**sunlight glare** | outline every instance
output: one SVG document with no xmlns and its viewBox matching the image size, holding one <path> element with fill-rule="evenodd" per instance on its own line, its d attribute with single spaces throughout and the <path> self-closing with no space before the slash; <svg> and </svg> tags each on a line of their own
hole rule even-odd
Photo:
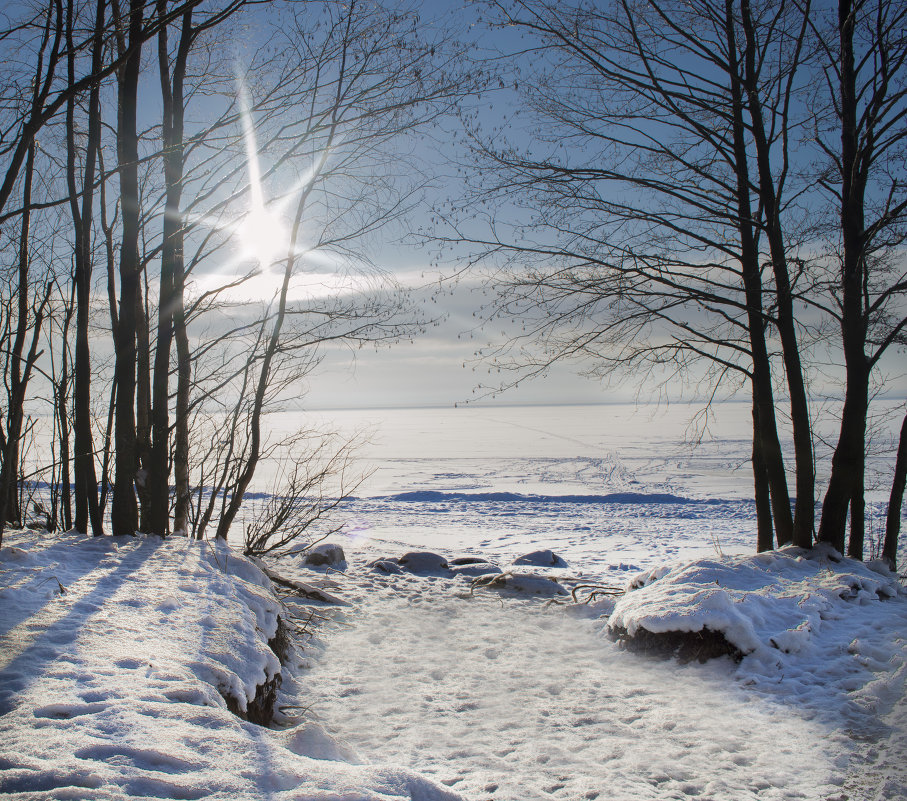
<svg viewBox="0 0 907 801">
<path fill-rule="evenodd" d="M 257 261 L 261 270 L 266 271 L 280 258 L 286 255 L 289 247 L 289 239 L 286 228 L 280 218 L 263 206 L 253 207 L 237 228 L 237 233 L 241 246 L 242 257 Z"/>
<path fill-rule="evenodd" d="M 240 102 L 250 188 L 250 202 L 249 211 L 236 230 L 241 247 L 243 257 L 257 261 L 261 270 L 267 272 L 274 263 L 288 252 L 290 245 L 289 233 L 280 216 L 266 205 L 264 198 L 255 132 L 245 87 L 240 80 L 238 94 Z"/>
</svg>

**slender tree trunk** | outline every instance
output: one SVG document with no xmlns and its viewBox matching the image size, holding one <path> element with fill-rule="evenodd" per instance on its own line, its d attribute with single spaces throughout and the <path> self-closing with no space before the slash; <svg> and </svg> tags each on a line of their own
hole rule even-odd
<svg viewBox="0 0 907 801">
<path fill-rule="evenodd" d="M 35 156 L 35 149 L 33 145 L 28 151 L 24 170 L 23 193 L 23 211 L 21 217 L 18 259 L 17 294 L 17 323 L 10 356 L 9 402 L 6 430 L 7 439 L 3 462 L 3 475 L 0 490 L 4 495 L 0 523 L 5 524 L 9 522 L 18 523 L 21 518 L 16 477 L 19 460 L 19 441 L 23 412 L 21 405 L 24 400 L 22 364 L 30 316 L 29 309 L 29 250 L 31 195 Z"/>
<path fill-rule="evenodd" d="M 752 461 L 754 476 L 754 494 L 757 517 L 757 551 L 761 552 L 773 549 L 773 530 L 769 482 L 762 448 L 763 436 L 758 419 L 758 411 L 754 402 L 752 413 L 754 427 L 753 434 L 753 442 Z"/>
<path fill-rule="evenodd" d="M 174 274 L 174 332 L 177 350 L 177 387 L 174 456 L 174 469 L 176 496 L 174 512 L 174 533 L 187 537 L 189 531 L 188 518 L 190 499 L 189 452 L 189 412 L 191 373 L 191 360 L 183 298 L 184 276 L 181 270 Z"/>
<path fill-rule="evenodd" d="M 122 234 L 119 271 L 120 279 L 119 317 L 116 340 L 115 378 L 117 382 L 115 441 L 116 458 L 111 523 L 114 535 L 134 535 L 138 525 L 138 513 L 135 490 L 137 463 L 135 407 L 136 385 L 136 311 L 139 293 L 139 198 L 138 175 L 137 94 L 141 60 L 141 40 L 144 0 L 129 0 L 128 39 L 130 54 L 125 63 L 119 80 L 118 103 L 118 166 L 122 204 Z"/>
<path fill-rule="evenodd" d="M 75 505 L 75 528 L 85 534 L 90 520 L 94 536 L 103 533 L 95 467 L 90 400 L 91 368 L 88 329 L 91 299 L 92 257 L 91 243 L 95 173 L 101 134 L 99 85 L 90 89 L 88 109 L 88 131 L 80 206 L 75 171 L 75 149 L 74 98 L 67 105 L 67 173 L 71 212 L 75 235 L 74 261 L 75 265 L 74 278 L 76 301 L 76 329 L 73 404 Z M 100 69 L 103 57 L 103 35 L 105 23 L 105 0 L 98 0 L 97 4 L 92 53 L 93 70 Z M 67 15 L 68 71 L 70 80 L 74 80 L 74 50 L 72 39 L 71 8 Z"/>
<path fill-rule="evenodd" d="M 886 529 L 883 546 L 882 557 L 889 565 L 892 570 L 896 569 L 898 541 L 901 523 L 901 514 L 904 494 L 907 481 L 907 414 L 905 416 L 901 429 L 894 474 L 887 512 Z"/>
<path fill-rule="evenodd" d="M 180 211 L 183 175 L 184 82 L 187 60 L 193 34 L 192 9 L 183 14 L 180 39 L 171 72 L 166 24 L 162 26 L 158 41 L 159 69 L 163 103 L 163 136 L 166 195 L 161 263 L 160 290 L 154 370 L 153 435 L 152 460 L 149 475 L 153 510 L 152 529 L 164 533 L 167 529 L 169 505 L 169 381 L 171 349 L 175 325 L 177 329 L 177 400 L 174 457 L 177 496 L 173 531 L 188 534 L 188 409 L 189 359 L 183 303 L 184 276 L 183 247 L 183 225 Z M 166 8 L 165 0 L 157 0 L 158 15 L 163 18 Z"/>
<path fill-rule="evenodd" d="M 250 446 L 246 460 L 233 487 L 232 495 L 218 523 L 216 537 L 225 540 L 244 499 L 244 494 L 255 473 L 260 456 L 261 438 L 260 424 L 267 391 L 271 377 L 271 365 L 279 349 L 282 327 L 286 317 L 288 289 L 295 265 L 296 255 L 295 251 L 303 216 L 317 176 L 321 174 L 329 155 L 336 131 L 336 118 L 330 129 L 320 156 L 313 168 L 308 182 L 302 190 L 298 201 L 291 231 L 283 278 L 278 298 L 278 306 L 271 334 L 265 346 L 250 418 Z M 340 105 L 345 83 L 344 79 L 346 62 L 345 53 L 339 68 L 335 102 L 335 111 Z"/>
<path fill-rule="evenodd" d="M 151 457 L 151 394 L 149 322 L 143 295 L 148 294 L 142 292 L 142 281 L 139 279 L 136 309 L 136 453 L 137 463 L 136 486 L 139 503 L 139 530 L 143 532 L 155 532 L 148 524 L 149 506 L 149 489 L 147 481 Z"/>
<path fill-rule="evenodd" d="M 865 523 L 865 509 L 864 486 L 865 464 L 863 463 L 856 474 L 850 506 L 851 526 L 851 532 L 848 542 L 847 555 L 855 559 L 862 560 L 864 555 Z"/>
<path fill-rule="evenodd" d="M 75 282 L 73 282 L 72 296 L 66 310 L 62 334 L 61 363 L 61 375 L 56 391 L 56 414 L 60 440 L 59 446 L 61 497 L 61 520 L 63 530 L 67 531 L 72 528 L 72 503 L 70 449 L 70 424 L 68 412 L 69 404 L 69 365 L 70 361 L 69 350 L 69 331 L 75 307 Z"/>
<path fill-rule="evenodd" d="M 795 455 L 797 492 L 793 526 L 793 544 L 807 549 L 812 546 L 815 523 L 815 479 L 811 423 L 794 317 L 792 292 L 775 180 L 772 173 L 770 146 L 766 133 L 758 84 L 756 61 L 757 42 L 753 28 L 749 0 L 741 0 L 741 17 L 746 39 L 745 63 L 747 102 L 752 123 L 751 129 L 755 145 L 759 180 L 759 192 L 765 215 L 765 225 L 775 280 L 777 309 L 777 325 L 781 341 L 791 406 L 791 414 Z M 801 44 L 805 35 L 809 6 L 808 2 L 793 62 L 797 64 Z M 782 123 L 786 138 L 786 119 Z"/>
<path fill-rule="evenodd" d="M 110 387 L 107 417 L 104 434 L 104 443 L 102 456 L 101 477 L 100 506 L 102 514 L 106 508 L 111 485 L 110 465 L 112 454 L 112 444 L 116 405 L 116 377 L 115 375 Z"/>
<path fill-rule="evenodd" d="M 870 366 L 865 351 L 867 321 L 863 306 L 863 292 L 865 273 L 864 232 L 864 209 L 865 175 L 861 172 L 853 43 L 855 20 L 851 0 L 839 0 L 840 84 L 842 205 L 841 218 L 843 249 L 841 278 L 842 300 L 841 326 L 846 372 L 845 397 L 839 437 L 832 461 L 832 470 L 824 501 L 818 537 L 843 553 L 848 505 L 859 495 L 857 515 L 851 517 L 851 537 L 863 541 L 862 478 L 864 466 L 865 432 L 868 407 Z"/>
<path fill-rule="evenodd" d="M 19 466 L 18 459 L 12 460 L 13 452 L 18 453 L 18 445 L 22 430 L 25 396 L 32 369 L 39 355 L 38 346 L 46 307 L 51 294 L 52 284 L 48 283 L 42 300 L 34 311 L 32 337 L 28 354 L 22 366 L 22 373 L 15 392 L 10 398 L 10 405 L 6 436 L 5 449 L 0 470 L 0 545 L 2 545 L 2 534 L 9 516 L 10 484 L 15 485 Z"/>
<path fill-rule="evenodd" d="M 784 545 L 793 539 L 793 524 L 786 476 L 775 416 L 770 364 L 765 340 L 761 276 L 759 271 L 758 248 L 754 235 L 743 114 L 743 89 L 739 71 L 733 13 L 733 0 L 725 0 L 725 21 L 728 40 L 729 73 L 732 104 L 733 134 L 738 212 L 738 225 L 741 249 L 741 268 L 747 307 L 748 328 L 752 358 L 752 379 L 754 403 L 761 438 L 760 449 L 768 480 L 774 525 L 779 545 Z"/>
</svg>

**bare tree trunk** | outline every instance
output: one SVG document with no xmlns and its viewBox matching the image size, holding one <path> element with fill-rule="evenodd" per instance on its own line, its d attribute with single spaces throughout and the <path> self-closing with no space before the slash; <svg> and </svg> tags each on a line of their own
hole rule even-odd
<svg viewBox="0 0 907 801">
<path fill-rule="evenodd" d="M 61 517 L 62 529 L 69 531 L 72 527 L 72 503 L 70 457 L 70 423 L 68 413 L 68 402 L 70 377 L 69 372 L 69 331 L 75 307 L 75 283 L 73 281 L 72 296 L 66 309 L 62 334 L 61 359 L 61 376 L 56 388 L 56 416 L 60 439 L 59 446 L 61 499 Z"/>
<path fill-rule="evenodd" d="M 865 522 L 865 503 L 864 492 L 865 460 L 855 477 L 854 486 L 850 507 L 851 527 L 851 532 L 848 542 L 847 555 L 855 559 L 862 560 L 864 554 Z"/>
<path fill-rule="evenodd" d="M 151 441 L 151 393 L 149 324 L 145 301 L 147 290 L 143 293 L 141 280 L 139 279 L 136 308 L 136 458 L 137 462 L 136 487 L 139 503 L 139 531 L 157 533 L 148 525 L 149 497 L 147 479 L 150 463 Z"/>
<path fill-rule="evenodd" d="M 2 467 L 0 467 L 0 545 L 2 545 L 2 534 L 9 516 L 10 485 L 15 488 L 19 459 L 13 460 L 13 452 L 18 453 L 19 440 L 22 433 L 25 395 L 33 366 L 40 354 L 38 348 L 45 309 L 52 291 L 52 284 L 48 282 L 43 298 L 33 312 L 33 322 L 32 338 L 28 354 L 22 367 L 22 373 L 15 392 L 10 398 L 10 405 Z"/>
<path fill-rule="evenodd" d="M 754 402 L 752 413 L 754 423 L 752 461 L 754 476 L 754 494 L 757 517 L 757 552 L 771 550 L 774 545 L 770 493 L 768 477 L 763 452 L 763 435 L 759 424 L 757 407 Z"/>
<path fill-rule="evenodd" d="M 111 383 L 106 424 L 105 426 L 101 473 L 101 488 L 99 501 L 102 517 L 106 508 L 111 484 L 110 467 L 112 452 L 112 443 L 116 405 L 116 375 Z"/>
<path fill-rule="evenodd" d="M 122 207 L 122 237 L 120 255 L 120 296 L 116 346 L 115 377 L 117 384 L 115 439 L 116 461 L 111 519 L 113 535 L 134 535 L 138 527 L 135 481 L 137 466 L 135 413 L 136 377 L 136 311 L 139 293 L 139 211 L 137 109 L 137 92 L 141 61 L 141 40 L 144 0 L 129 0 L 128 31 L 129 54 L 119 78 L 117 143 Z"/>
<path fill-rule="evenodd" d="M 28 149 L 24 171 L 23 192 L 23 211 L 21 216 L 18 261 L 17 294 L 17 323 L 10 356 L 9 402 L 6 427 L 7 442 L 3 460 L 3 477 L 0 481 L 0 491 L 3 495 L 0 519 L 0 526 L 10 522 L 18 523 L 21 517 L 18 498 L 18 487 L 15 479 L 19 461 L 19 442 L 23 412 L 21 405 L 24 401 L 24 391 L 22 371 L 22 362 L 29 321 L 29 241 L 31 214 L 31 195 L 35 156 L 35 146 Z"/>
<path fill-rule="evenodd" d="M 191 361 L 183 297 L 184 285 L 184 276 L 182 270 L 174 273 L 174 333 L 177 351 L 177 392 L 175 416 L 174 471 L 176 497 L 174 511 L 174 533 L 188 537 L 188 518 L 190 498 L 189 451 L 189 398 L 191 379 Z"/>
<path fill-rule="evenodd" d="M 840 166 L 842 180 L 841 199 L 841 220 L 843 247 L 841 274 L 842 302 L 841 323 L 846 371 L 845 397 L 839 437 L 832 461 L 832 470 L 824 501 L 818 537 L 843 553 L 845 546 L 845 531 L 848 506 L 861 490 L 868 402 L 870 364 L 865 353 L 866 323 L 863 306 L 863 289 L 865 269 L 864 236 L 864 210 L 865 176 L 858 162 L 860 158 L 854 52 L 855 13 L 851 0 L 839 0 L 841 153 Z M 851 536 L 863 541 L 863 518 L 851 518 Z"/>
<path fill-rule="evenodd" d="M 885 537 L 883 546 L 882 557 L 893 570 L 897 565 L 897 551 L 901 522 L 901 513 L 905 488 L 907 481 L 907 414 L 901 428 L 893 481 L 888 505 Z"/>
<path fill-rule="evenodd" d="M 166 24 L 162 26 L 158 40 L 159 68 L 163 102 L 163 135 L 166 202 L 164 218 L 156 349 L 154 366 L 153 439 L 149 477 L 153 518 L 150 522 L 153 531 L 163 534 L 167 531 L 169 504 L 169 380 L 171 348 L 175 325 L 179 330 L 177 334 L 178 382 L 174 460 L 177 496 L 173 531 L 188 534 L 187 512 L 189 491 L 188 470 L 188 412 L 189 356 L 183 304 L 184 277 L 183 224 L 180 211 L 183 177 L 184 84 L 186 65 L 193 34 L 191 7 L 183 14 L 180 39 L 171 74 Z M 157 0 L 158 15 L 164 17 L 165 0 Z"/>
<path fill-rule="evenodd" d="M 758 251 L 753 230 L 743 113 L 743 89 L 740 77 L 733 14 L 733 0 L 725 0 L 725 22 L 728 41 L 729 74 L 731 87 L 733 140 L 735 161 L 738 222 L 741 250 L 741 265 L 747 308 L 748 329 L 752 359 L 752 384 L 758 431 L 761 435 L 760 452 L 767 473 L 774 523 L 779 545 L 790 542 L 793 536 L 793 523 L 783 457 L 778 436 L 775 416 L 770 364 L 765 340 L 761 276 L 759 272 Z"/>
<path fill-rule="evenodd" d="M 273 328 L 265 347 L 250 418 L 250 450 L 233 488 L 232 496 L 218 523 L 216 537 L 225 540 L 244 499 L 244 495 L 254 475 L 261 453 L 261 418 L 266 394 L 271 378 L 271 365 L 279 348 L 281 331 L 286 317 L 288 289 L 295 265 L 297 244 L 303 215 L 317 178 L 325 167 L 336 132 L 346 78 L 346 63 L 347 49 L 351 42 L 344 38 L 336 85 L 336 94 L 325 144 L 310 174 L 307 184 L 302 188 L 291 229 L 289 245 Z"/>
<path fill-rule="evenodd" d="M 94 536 L 104 533 L 99 502 L 91 425 L 90 393 L 91 371 L 88 329 L 91 298 L 92 257 L 91 246 L 95 170 L 101 138 L 99 85 L 95 84 L 90 89 L 88 111 L 88 136 L 82 185 L 82 204 L 79 208 L 75 171 L 74 97 L 67 105 L 67 175 L 69 187 L 70 207 L 75 233 L 74 259 L 75 263 L 74 279 L 76 298 L 76 333 L 74 379 L 74 425 L 75 528 L 85 534 L 90 520 Z M 100 70 L 103 56 L 103 36 L 105 21 L 105 0 L 98 0 L 97 5 L 92 56 L 93 70 Z M 67 14 L 68 70 L 70 80 L 74 80 L 74 49 L 72 43 L 71 7 Z"/>
<path fill-rule="evenodd" d="M 769 140 L 766 134 L 756 68 L 756 53 L 758 45 L 753 27 L 749 0 L 741 0 L 741 16 L 746 37 L 745 64 L 745 86 L 752 125 L 751 130 L 755 144 L 759 178 L 759 193 L 763 208 L 775 282 L 777 307 L 777 325 L 781 341 L 791 406 L 791 414 L 795 454 L 797 494 L 793 524 L 793 544 L 807 549 L 812 546 L 815 521 L 815 482 L 811 424 L 794 318 L 792 292 L 786 251 L 780 217 L 778 193 L 773 175 Z M 803 19 L 790 69 L 795 69 L 807 30 L 809 2 L 802 11 Z M 781 137 L 787 137 L 787 111 L 790 103 L 784 102 Z"/>
</svg>

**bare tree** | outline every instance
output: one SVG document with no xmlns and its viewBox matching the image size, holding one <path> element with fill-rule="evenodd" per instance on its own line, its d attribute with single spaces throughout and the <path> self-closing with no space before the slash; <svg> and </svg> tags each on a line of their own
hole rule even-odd
<svg viewBox="0 0 907 801">
<path fill-rule="evenodd" d="M 100 535 L 103 529 L 97 487 L 90 401 L 91 395 L 91 368 L 88 324 L 91 301 L 93 263 L 92 241 L 93 229 L 94 185 L 101 136 L 100 101 L 100 82 L 93 82 L 90 87 L 86 113 L 88 132 L 83 162 L 81 191 L 77 185 L 76 166 L 76 94 L 69 97 L 66 106 L 66 170 L 70 208 L 73 226 L 74 271 L 73 279 L 76 302 L 76 324 L 74 378 L 74 438 L 75 528 L 86 533 L 90 518 L 93 534 Z M 97 74 L 102 68 L 105 26 L 105 0 L 98 0 L 91 44 L 91 72 Z M 67 5 L 66 28 L 68 81 L 73 84 L 76 79 L 76 51 L 74 39 L 74 10 L 71 3 Z"/>
<path fill-rule="evenodd" d="M 831 166 L 824 184 L 838 211 L 838 274 L 831 277 L 832 309 L 839 323 L 846 370 L 846 381 L 840 431 L 832 462 L 832 471 L 824 500 L 818 537 L 843 552 L 848 508 L 850 512 L 849 554 L 862 559 L 864 532 L 863 476 L 865 469 L 865 443 L 871 372 L 907 326 L 907 318 L 898 307 L 907 292 L 907 271 L 897 257 L 904 241 L 907 200 L 903 151 L 907 138 L 907 40 L 904 36 L 907 9 L 903 4 L 881 0 L 840 0 L 831 35 L 817 32 L 826 58 L 825 73 L 833 122 L 819 139 Z"/>
<path fill-rule="evenodd" d="M 796 246 L 798 230 L 786 231 L 781 222 L 791 218 L 786 191 L 792 98 L 800 89 L 801 49 L 807 30 L 800 7 L 776 2 L 767 18 L 733 2 L 615 4 L 612 10 L 581 2 L 572 6 L 533 1 L 491 4 L 498 24 L 525 31 L 525 47 L 512 55 L 521 65 L 518 81 L 523 105 L 532 119 L 517 118 L 500 132 L 469 131 L 481 179 L 459 217 L 473 214 L 477 201 L 490 207 L 486 236 L 477 236 L 474 218 L 456 227 L 449 240 L 465 239 L 481 246 L 482 256 L 503 255 L 511 265 L 489 280 L 500 293 L 491 313 L 524 320 L 524 332 L 516 340 L 530 344 L 504 365 L 539 371 L 561 358 L 585 358 L 593 375 L 641 366 L 698 376 L 712 384 L 743 379 L 751 385 L 754 408 L 754 478 L 759 516 L 759 548 L 770 547 L 773 521 L 778 543 L 812 544 L 813 468 L 811 431 L 797 331 L 794 324 L 787 251 Z M 775 414 L 772 350 L 781 348 L 795 427 L 798 491 L 796 515 L 793 519 Z M 536 214 L 530 223 L 508 226 L 504 211 L 510 207 Z M 530 125 L 529 144 L 521 146 L 506 138 L 510 128 L 525 140 Z"/>
</svg>

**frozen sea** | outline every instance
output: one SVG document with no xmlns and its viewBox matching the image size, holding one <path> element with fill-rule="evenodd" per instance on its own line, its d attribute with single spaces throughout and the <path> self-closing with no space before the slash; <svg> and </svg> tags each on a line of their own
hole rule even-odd
<svg viewBox="0 0 907 801">
<path fill-rule="evenodd" d="M 307 652 L 308 671 L 301 677 L 312 700 L 307 714 L 345 742 L 365 761 L 406 765 L 475 800 L 584 799 L 816 799 L 902 798 L 878 757 L 891 731 L 904 735 L 903 724 L 883 721 L 903 691 L 904 661 L 878 667 L 880 676 L 896 675 L 886 703 L 857 703 L 850 693 L 880 678 L 845 650 L 850 640 L 891 637 L 891 620 L 874 625 L 863 616 L 815 641 L 795 675 L 734 665 L 730 660 L 683 666 L 628 654 L 604 636 L 603 609 L 570 615 L 537 599 L 469 592 L 469 576 L 386 575 L 367 566 L 373 559 L 418 550 L 485 558 L 507 570 L 514 558 L 538 548 L 552 549 L 567 561 L 567 568 L 536 571 L 620 588 L 639 571 L 666 563 L 754 551 L 755 523 L 749 455 L 750 408 L 744 404 L 722 404 L 706 422 L 694 406 L 642 407 L 629 405 L 367 410 L 319 413 L 323 424 L 345 433 L 370 430 L 370 443 L 362 449 L 362 470 L 369 476 L 342 510 L 344 530 L 333 538 L 347 550 L 346 572 L 327 576 L 351 605 Z M 881 454 L 872 465 L 881 477 L 890 469 L 890 455 Z M 300 578 L 311 578 L 311 570 L 287 564 Z M 282 425 L 299 424 L 289 412 Z"/>
</svg>

